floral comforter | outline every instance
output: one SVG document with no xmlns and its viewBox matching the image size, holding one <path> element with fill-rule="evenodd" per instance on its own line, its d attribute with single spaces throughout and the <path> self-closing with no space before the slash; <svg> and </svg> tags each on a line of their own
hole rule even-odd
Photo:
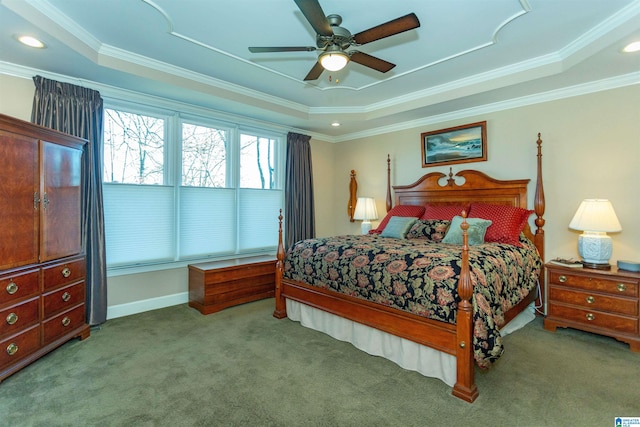
<svg viewBox="0 0 640 427">
<path fill-rule="evenodd" d="M 461 246 L 434 242 L 423 239 L 399 239 L 369 235 L 347 235 L 303 240 L 290 248 L 285 258 L 284 277 L 367 300 L 444 322 L 455 323 L 458 300 L 457 285 L 460 270 Z M 470 247 L 469 253 L 471 281 L 474 287 L 472 302 L 474 310 L 474 358 L 480 367 L 487 368 L 503 354 L 503 346 L 499 328 L 504 324 L 504 313 L 524 298 L 535 288 L 542 264 L 535 246 L 521 235 L 522 248 L 505 244 L 487 243 Z"/>
</svg>

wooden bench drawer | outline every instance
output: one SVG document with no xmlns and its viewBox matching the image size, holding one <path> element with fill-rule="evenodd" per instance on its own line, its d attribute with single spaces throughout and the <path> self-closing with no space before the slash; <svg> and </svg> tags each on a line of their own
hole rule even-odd
<svg viewBox="0 0 640 427">
<path fill-rule="evenodd" d="M 231 306 L 260 299 L 272 297 L 275 292 L 275 268 L 276 260 L 272 257 L 253 257 L 247 258 L 196 264 L 189 265 L 189 305 L 197 309 L 204 314 L 209 314 Z"/>
</svg>

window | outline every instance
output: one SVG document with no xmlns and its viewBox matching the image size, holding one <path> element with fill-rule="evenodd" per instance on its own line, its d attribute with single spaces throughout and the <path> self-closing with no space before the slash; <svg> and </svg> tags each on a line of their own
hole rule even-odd
<svg viewBox="0 0 640 427">
<path fill-rule="evenodd" d="M 113 182 L 139 184 L 163 184 L 164 170 L 164 119 L 110 109 L 105 109 L 104 132 L 104 182 Z"/>
<path fill-rule="evenodd" d="M 175 112 L 165 112 L 145 114 L 117 109 L 105 109 L 104 142 L 104 184 L 107 262 L 109 268 L 116 268 L 177 262 L 273 251 L 277 244 L 278 214 L 283 198 L 280 168 L 284 168 L 282 144 L 283 136 L 263 131 L 243 131 L 235 125 L 210 123 L 206 119 L 184 116 Z"/>
<path fill-rule="evenodd" d="M 223 129 L 218 129 L 187 123 L 182 123 L 182 186 L 213 187 L 223 188 L 227 186 L 227 168 L 229 132 Z"/>
</svg>

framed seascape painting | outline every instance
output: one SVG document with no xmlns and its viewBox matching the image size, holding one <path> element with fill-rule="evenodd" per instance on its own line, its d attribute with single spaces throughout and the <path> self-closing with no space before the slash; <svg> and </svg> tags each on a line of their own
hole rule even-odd
<svg viewBox="0 0 640 427">
<path fill-rule="evenodd" d="M 480 122 L 424 133 L 421 134 L 422 161 L 422 167 L 428 167 L 461 163 L 487 161 L 486 132 L 486 121 Z"/>
</svg>

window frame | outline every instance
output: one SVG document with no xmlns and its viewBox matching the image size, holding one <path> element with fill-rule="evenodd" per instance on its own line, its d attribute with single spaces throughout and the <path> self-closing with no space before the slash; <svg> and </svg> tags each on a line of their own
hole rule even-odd
<svg viewBox="0 0 640 427">
<path fill-rule="evenodd" d="M 274 241 L 272 246 L 253 251 L 240 252 L 240 229 L 238 225 L 240 212 L 239 193 L 243 190 L 240 186 L 240 139 L 242 134 L 247 134 L 261 138 L 269 138 L 275 140 L 274 153 L 274 189 L 265 189 L 265 191 L 280 191 L 280 206 L 284 207 L 284 176 L 286 149 L 286 133 L 281 130 L 244 123 L 240 119 L 236 122 L 221 118 L 208 111 L 193 112 L 198 108 L 176 104 L 174 109 L 164 106 L 160 108 L 139 103 L 119 100 L 105 99 L 104 108 L 165 119 L 164 139 L 164 186 L 172 187 L 174 196 L 173 206 L 174 224 L 172 236 L 174 259 L 170 261 L 139 263 L 132 262 L 126 265 L 107 265 L 107 276 L 115 276 L 183 267 L 191 263 L 265 254 L 275 254 L 277 247 L 277 234 L 274 233 Z M 180 258 L 180 202 L 182 182 L 182 127 L 183 123 L 228 131 L 229 158 L 226 165 L 228 181 L 226 188 L 235 192 L 235 207 L 234 214 L 236 218 L 234 252 L 216 256 L 188 258 Z M 121 185 L 124 183 L 102 182 L 104 186 Z M 278 213 L 274 211 L 273 217 L 275 224 Z M 124 184 L 125 185 L 146 185 L 144 184 Z"/>
</svg>

